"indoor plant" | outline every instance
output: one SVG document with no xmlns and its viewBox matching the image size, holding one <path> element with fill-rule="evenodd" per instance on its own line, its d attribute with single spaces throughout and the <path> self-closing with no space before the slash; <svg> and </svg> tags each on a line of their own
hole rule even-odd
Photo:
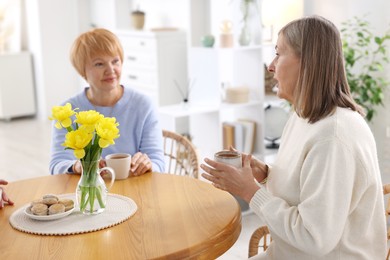
<svg viewBox="0 0 390 260">
<path fill-rule="evenodd" d="M 76 190 L 77 201 L 80 207 L 80 211 L 86 214 L 95 214 L 100 213 L 104 210 L 106 203 L 107 189 L 100 175 L 101 170 L 111 170 L 107 167 L 99 169 L 99 162 L 103 149 L 111 145 L 115 144 L 114 139 L 119 137 L 118 123 L 114 117 L 106 117 L 94 110 L 75 112 L 70 103 L 63 106 L 54 106 L 52 109 L 52 116 L 48 118 L 56 121 L 55 127 L 59 129 L 65 128 L 67 131 L 63 145 L 66 149 L 72 149 L 75 157 L 80 160 L 82 167 L 81 177 Z M 112 176 L 111 186 L 115 177 Z"/>
<path fill-rule="evenodd" d="M 390 30 L 381 36 L 375 36 L 371 31 L 369 23 L 363 19 L 355 17 L 342 23 L 341 31 L 343 43 L 343 48 L 347 78 L 352 94 L 356 102 L 365 109 L 367 121 L 371 121 L 376 112 L 376 107 L 383 104 L 384 96 L 384 91 L 389 86 L 389 82 L 380 74 L 385 64 L 389 62 L 386 46 L 387 41 L 390 40 Z"/>
</svg>

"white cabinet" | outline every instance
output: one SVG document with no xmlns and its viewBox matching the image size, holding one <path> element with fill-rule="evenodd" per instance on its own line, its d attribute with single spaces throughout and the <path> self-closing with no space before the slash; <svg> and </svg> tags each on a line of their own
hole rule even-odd
<svg viewBox="0 0 390 260">
<path fill-rule="evenodd" d="M 184 93 L 188 81 L 187 66 L 187 51 L 186 34 L 182 31 L 161 31 L 157 32 L 145 31 L 127 31 L 116 31 L 116 34 L 119 38 L 123 46 L 124 52 L 124 60 L 121 79 L 123 84 L 130 86 L 152 97 L 157 106 L 179 103 L 183 100 L 181 93 L 176 84 L 181 86 Z"/>
<path fill-rule="evenodd" d="M 264 97 L 262 52 L 261 46 L 246 47 L 223 49 L 191 48 L 189 55 L 189 76 L 195 83 L 190 93 L 189 104 L 185 106 L 178 104 L 159 108 L 161 127 L 181 133 L 189 133 L 193 139 L 192 140 L 197 148 L 201 158 L 206 157 L 212 157 L 215 152 L 223 148 L 223 123 L 236 121 L 240 119 L 250 120 L 256 122 L 256 134 L 253 154 L 260 157 L 264 156 L 263 128 L 264 110 L 263 101 Z M 221 100 L 222 84 L 228 82 L 232 87 L 245 86 L 250 88 L 250 93 L 248 102 L 236 104 L 226 103 Z"/>
<path fill-rule="evenodd" d="M 29 116 L 35 115 L 36 111 L 35 96 L 33 72 L 31 54 L 26 52 L 20 53 L 12 53 L 0 55 L 0 118 L 2 119 L 9 120 L 16 117 Z"/>
</svg>

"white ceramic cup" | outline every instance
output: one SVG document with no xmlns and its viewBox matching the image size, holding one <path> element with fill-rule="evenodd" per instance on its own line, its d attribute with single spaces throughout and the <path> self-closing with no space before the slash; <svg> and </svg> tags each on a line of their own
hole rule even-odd
<svg viewBox="0 0 390 260">
<path fill-rule="evenodd" d="M 242 157 L 240 153 L 234 151 L 224 150 L 216 153 L 215 152 L 214 159 L 215 161 L 220 162 L 221 162 L 240 168 L 242 167 Z"/>
<path fill-rule="evenodd" d="M 129 177 L 130 168 L 131 160 L 131 155 L 126 153 L 113 153 L 115 154 L 110 154 L 105 157 L 106 163 L 107 166 L 112 168 L 114 170 L 115 174 L 115 180 L 121 180 L 125 179 Z"/>
<path fill-rule="evenodd" d="M 240 153 L 228 150 L 224 150 L 214 154 L 214 160 L 218 162 L 222 162 L 236 167 L 238 168 L 242 168 L 242 156 Z M 249 207 L 248 203 L 241 198 L 237 196 L 233 195 L 235 197 L 239 204 L 242 212 L 246 212 L 249 208 Z"/>
</svg>

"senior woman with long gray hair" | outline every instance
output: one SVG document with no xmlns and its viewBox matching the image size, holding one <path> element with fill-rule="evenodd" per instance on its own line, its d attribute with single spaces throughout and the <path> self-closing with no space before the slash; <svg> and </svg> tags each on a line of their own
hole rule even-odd
<svg viewBox="0 0 390 260">
<path fill-rule="evenodd" d="M 272 238 L 269 249 L 253 258 L 258 259 L 327 259 L 331 260 L 358 259 L 386 259 L 386 228 L 381 177 L 378 162 L 375 140 L 365 120 L 361 107 L 356 104 L 350 93 L 345 71 L 341 41 L 339 31 L 330 21 L 318 16 L 312 16 L 292 21 L 280 30 L 276 48 L 276 56 L 269 67 L 278 83 L 278 97 L 287 100 L 292 104 L 293 112 L 286 125 L 281 139 L 281 143 L 274 165 L 268 165 L 250 155 L 243 154 L 243 168 L 238 168 L 208 159 L 201 166 L 205 173 L 201 174 L 218 188 L 239 196 L 248 202 L 251 208 L 268 227 Z"/>
</svg>

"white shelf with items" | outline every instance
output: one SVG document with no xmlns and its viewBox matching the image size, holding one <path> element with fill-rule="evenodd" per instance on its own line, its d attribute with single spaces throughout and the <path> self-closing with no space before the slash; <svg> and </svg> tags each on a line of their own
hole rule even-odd
<svg viewBox="0 0 390 260">
<path fill-rule="evenodd" d="M 189 48 L 189 63 L 188 67 L 190 79 L 195 82 L 190 92 L 188 105 L 184 106 L 180 104 L 160 108 L 160 120 L 162 127 L 177 132 L 190 134 L 193 142 L 198 149 L 201 157 L 212 157 L 215 152 L 223 148 L 223 123 L 236 121 L 240 119 L 244 119 L 256 122 L 256 134 L 253 154 L 262 157 L 264 152 L 263 131 L 264 105 L 263 105 L 264 93 L 262 51 L 261 46 L 248 46 L 250 47 L 220 48 Z M 250 89 L 248 102 L 235 104 L 222 102 L 222 95 L 223 90 L 222 85 L 229 85 L 233 87 L 245 86 Z"/>
<path fill-rule="evenodd" d="M 116 30 L 115 32 L 122 44 L 124 51 L 124 60 L 122 72 L 122 83 L 134 88 L 150 96 L 157 106 L 169 105 L 181 102 L 182 98 L 175 84 L 175 81 L 183 87 L 187 86 L 187 52 L 186 33 L 180 30 L 170 31 L 160 31 L 156 32 L 148 31 Z"/>
<path fill-rule="evenodd" d="M 205 157 L 212 158 L 214 153 L 222 149 L 222 127 L 224 122 L 229 121 L 234 121 L 240 119 L 252 120 L 256 122 L 256 134 L 253 154 L 262 157 L 264 152 L 262 129 L 263 103 L 259 101 L 248 101 L 250 102 L 239 104 L 233 104 L 221 103 L 217 105 L 198 105 L 188 104 L 188 106 L 184 106 L 180 104 L 161 107 L 159 109 L 160 121 L 162 128 L 177 132 L 183 134 L 190 134 L 192 141 L 198 150 L 201 161 Z"/>
</svg>

